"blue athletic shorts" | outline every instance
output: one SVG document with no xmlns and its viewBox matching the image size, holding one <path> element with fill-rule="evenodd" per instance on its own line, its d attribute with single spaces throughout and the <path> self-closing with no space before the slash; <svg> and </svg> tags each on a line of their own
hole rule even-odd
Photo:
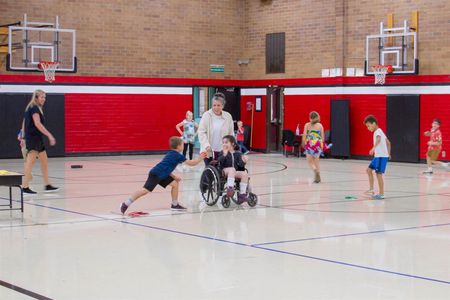
<svg viewBox="0 0 450 300">
<path fill-rule="evenodd" d="M 369 166 L 370 169 L 375 170 L 376 173 L 384 174 L 386 169 L 389 158 L 387 157 L 374 157 Z"/>
</svg>

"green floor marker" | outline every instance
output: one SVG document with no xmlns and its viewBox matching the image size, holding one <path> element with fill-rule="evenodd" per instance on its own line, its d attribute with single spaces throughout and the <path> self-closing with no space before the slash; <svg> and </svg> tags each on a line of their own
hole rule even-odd
<svg viewBox="0 0 450 300">
<path fill-rule="evenodd" d="M 345 199 L 357 199 L 357 197 L 350 195 L 349 196 L 345 196 Z"/>
</svg>

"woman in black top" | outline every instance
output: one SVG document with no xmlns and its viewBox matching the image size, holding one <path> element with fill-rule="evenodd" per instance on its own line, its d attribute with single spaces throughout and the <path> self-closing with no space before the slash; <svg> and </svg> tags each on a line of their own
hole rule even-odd
<svg viewBox="0 0 450 300">
<path fill-rule="evenodd" d="M 248 175 L 245 169 L 245 165 L 248 160 L 247 156 L 242 154 L 240 151 L 236 151 L 237 145 L 236 139 L 231 135 L 227 135 L 223 137 L 223 151 L 220 152 L 219 157 L 219 167 L 224 173 L 227 178 L 226 193 L 228 197 L 233 197 L 235 192 L 234 189 L 235 178 L 241 178 L 240 189 L 238 197 L 238 202 L 241 203 L 248 201 L 247 193 L 248 179 Z"/>
<path fill-rule="evenodd" d="M 51 185 L 48 176 L 48 159 L 44 143 L 44 135 L 48 137 L 51 146 L 55 145 L 56 141 L 52 134 L 45 128 L 45 120 L 42 109 L 46 100 L 45 92 L 41 90 L 36 90 L 33 94 L 32 98 L 25 110 L 24 125 L 24 133 L 27 155 L 25 165 L 24 177 L 22 187 L 23 185 L 23 192 L 27 194 L 35 194 L 37 193 L 29 188 L 29 182 L 31 178 L 32 170 L 37 157 L 40 161 L 42 174 L 45 185 L 44 190 L 47 192 L 55 191 L 59 189 Z"/>
</svg>

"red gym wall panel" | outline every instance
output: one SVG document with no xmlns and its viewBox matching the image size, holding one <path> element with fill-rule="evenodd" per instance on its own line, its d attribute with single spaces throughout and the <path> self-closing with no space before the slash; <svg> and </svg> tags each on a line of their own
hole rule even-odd
<svg viewBox="0 0 450 300">
<path fill-rule="evenodd" d="M 373 135 L 363 123 L 365 117 L 370 114 L 374 115 L 378 119 L 380 128 L 386 133 L 386 95 L 344 95 L 339 99 L 349 99 L 350 111 L 350 150 L 352 155 L 358 155 L 369 156 L 369 151 L 373 144 Z"/>
<path fill-rule="evenodd" d="M 253 129 L 253 135 L 251 148 L 261 150 L 266 150 L 266 96 L 241 96 L 241 120 L 245 123 L 243 124 L 251 125 L 252 115 L 252 111 L 247 111 L 247 102 L 251 102 L 254 106 L 256 101 L 256 97 L 261 97 L 262 111 L 260 112 L 254 112 Z"/>
<path fill-rule="evenodd" d="M 295 131 L 297 124 L 300 124 L 301 133 L 306 122 L 309 122 L 309 112 L 315 110 L 321 115 L 321 122 L 326 130 L 330 129 L 330 102 L 333 99 L 348 99 L 350 107 L 350 131 L 351 155 L 360 155 L 367 156 L 371 146 L 373 144 L 372 135 L 363 124 L 364 119 L 367 115 L 372 114 L 378 118 L 381 128 L 386 131 L 386 95 L 343 95 L 339 96 L 333 95 L 286 95 L 284 101 L 285 113 L 284 122 L 284 128 Z"/>
<path fill-rule="evenodd" d="M 321 122 L 326 130 L 330 129 L 330 103 L 331 95 L 285 95 L 284 102 L 284 129 L 290 129 L 295 132 L 298 123 L 300 126 L 300 132 L 302 134 L 305 123 L 309 122 L 309 113 L 312 111 L 317 111 L 321 118 Z"/>
<path fill-rule="evenodd" d="M 168 138 L 173 135 L 179 135 L 175 129 L 175 125 L 183 119 L 187 110 L 192 110 L 192 95 L 181 95 L 135 94 L 131 95 L 123 94 L 118 95 L 110 94 L 65 94 L 65 108 L 66 140 L 65 149 L 66 153 L 95 152 L 147 151 L 152 150 L 168 150 Z"/>
<path fill-rule="evenodd" d="M 440 128 L 442 134 L 443 140 L 443 146 L 442 150 L 449 154 L 450 154 L 450 124 L 448 123 L 450 119 L 450 95 L 420 95 L 420 134 L 421 132 L 420 141 L 420 159 L 426 159 L 427 143 L 430 137 L 425 137 L 423 134 L 425 131 L 430 130 L 432 121 L 435 117 L 441 120 L 442 124 Z M 449 158 L 447 157 L 442 157 L 442 152 L 440 158 L 446 160 Z"/>
</svg>

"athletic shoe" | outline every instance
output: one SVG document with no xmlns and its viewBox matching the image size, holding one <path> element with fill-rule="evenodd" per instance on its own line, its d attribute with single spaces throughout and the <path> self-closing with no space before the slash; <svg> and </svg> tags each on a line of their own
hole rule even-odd
<svg viewBox="0 0 450 300">
<path fill-rule="evenodd" d="M 23 193 L 26 194 L 36 194 L 38 193 L 32 190 L 28 187 L 26 188 L 22 188 Z"/>
<path fill-rule="evenodd" d="M 233 187 L 227 187 L 226 190 L 226 195 L 230 198 L 232 198 L 233 197 L 235 192 Z"/>
<path fill-rule="evenodd" d="M 377 200 L 381 200 L 385 199 L 384 195 L 378 194 L 373 196 L 372 195 L 372 199 Z"/>
<path fill-rule="evenodd" d="M 248 197 L 246 193 L 242 194 L 239 194 L 238 197 L 238 204 L 241 204 L 248 201 Z"/>
<path fill-rule="evenodd" d="M 121 202 L 120 209 L 121 213 L 124 214 L 125 214 L 125 213 L 128 208 L 128 206 L 123 202 L 122 204 Z"/>
<path fill-rule="evenodd" d="M 427 169 L 429 170 L 424 171 L 423 174 L 433 174 L 433 170 Z"/>
<path fill-rule="evenodd" d="M 181 204 L 173 205 L 172 203 L 171 208 L 173 210 L 186 210 L 186 208 L 180 205 Z"/>
<path fill-rule="evenodd" d="M 48 193 L 55 192 L 60 189 L 59 188 L 59 187 L 54 186 L 50 184 L 47 184 L 44 189 L 44 192 Z"/>
<path fill-rule="evenodd" d="M 243 154 L 246 155 L 250 153 L 250 151 L 247 151 Z"/>
</svg>

